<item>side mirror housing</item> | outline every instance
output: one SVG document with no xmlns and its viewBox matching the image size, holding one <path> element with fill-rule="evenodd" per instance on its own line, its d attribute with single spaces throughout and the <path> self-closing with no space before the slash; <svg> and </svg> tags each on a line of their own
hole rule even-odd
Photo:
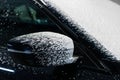
<svg viewBox="0 0 120 80">
<path fill-rule="evenodd" d="M 75 57 L 73 57 L 74 48 L 74 44 L 72 39 L 62 34 L 51 32 L 36 32 L 38 33 L 33 33 L 20 36 L 17 37 L 10 40 L 7 45 L 9 46 L 7 46 L 8 48 L 8 52 L 14 61 L 17 63 L 30 66 L 57 66 L 67 64 L 73 63 L 77 58 Z"/>
</svg>

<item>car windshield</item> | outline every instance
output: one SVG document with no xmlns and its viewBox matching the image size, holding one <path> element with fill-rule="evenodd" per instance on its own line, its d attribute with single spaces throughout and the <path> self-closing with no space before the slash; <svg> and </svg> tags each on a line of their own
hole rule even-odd
<svg viewBox="0 0 120 80">
<path fill-rule="evenodd" d="M 120 9 L 119 0 L 91 0 L 93 1 L 89 0 L 68 0 L 70 1 L 64 0 L 43 0 L 53 8 L 55 9 L 67 19 L 72 23 L 73 23 L 85 34 L 87 39 L 91 42 L 95 43 L 99 49 L 100 49 L 108 54 L 113 56 L 113 58 L 120 60 L 120 45 L 119 40 L 120 42 L 120 35 L 119 37 L 120 31 Z M 84 35 L 83 37 L 85 37 Z"/>
</svg>

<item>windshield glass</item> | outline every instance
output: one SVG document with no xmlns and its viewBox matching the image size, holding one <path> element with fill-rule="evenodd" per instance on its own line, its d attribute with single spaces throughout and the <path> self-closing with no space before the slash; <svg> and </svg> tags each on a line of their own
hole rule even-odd
<svg viewBox="0 0 120 80">
<path fill-rule="evenodd" d="M 119 37 L 120 31 L 120 9 L 119 0 L 91 0 L 72 0 L 67 1 L 65 0 L 45 0 L 45 2 L 49 4 L 51 7 L 55 9 L 67 18 L 68 20 L 77 25 L 78 28 L 84 31 L 84 33 L 90 41 L 95 43 L 99 49 L 100 47 L 102 51 L 106 52 L 111 55 L 113 55 L 113 57 L 119 60 L 120 60 L 120 45 L 119 40 L 120 42 L 120 35 Z"/>
</svg>

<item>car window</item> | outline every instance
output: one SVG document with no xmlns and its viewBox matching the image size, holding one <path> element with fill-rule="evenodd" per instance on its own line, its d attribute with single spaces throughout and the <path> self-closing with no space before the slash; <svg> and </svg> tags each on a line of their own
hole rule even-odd
<svg viewBox="0 0 120 80">
<path fill-rule="evenodd" d="M 43 12 L 40 7 L 36 6 L 35 3 L 32 2 L 28 0 L 6 0 L 4 1 L 0 0 L 0 42 L 1 40 L 0 46 L 6 46 L 6 44 L 11 38 L 25 34 L 31 33 L 35 32 L 46 31 L 61 32 L 60 29 L 58 29 L 57 25 L 50 20 Z"/>
<path fill-rule="evenodd" d="M 33 4 L 30 4 L 30 1 L 26 2 L 28 1 L 17 1 L 13 0 L 11 3 L 10 0 L 5 2 L 0 2 L 3 4 L 0 4 L 0 14 L 1 12 L 0 17 L 16 18 L 16 20 L 18 20 L 22 22 L 23 21 L 24 22 L 28 22 L 42 24 L 46 24 L 51 20 L 47 20 L 49 19 L 39 10 L 39 7 L 36 7 L 33 2 Z"/>
<path fill-rule="evenodd" d="M 21 19 L 19 20 L 26 21 L 32 21 L 30 20 L 36 21 L 36 11 L 32 8 L 26 5 L 22 5 L 17 7 L 14 9 L 14 11 L 16 15 L 14 16 L 17 16 Z"/>
</svg>

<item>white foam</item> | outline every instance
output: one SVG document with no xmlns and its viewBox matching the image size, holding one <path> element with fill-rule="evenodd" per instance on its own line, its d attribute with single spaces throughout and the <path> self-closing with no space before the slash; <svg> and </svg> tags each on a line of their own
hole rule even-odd
<svg viewBox="0 0 120 80">
<path fill-rule="evenodd" d="M 49 1 L 52 5 L 53 7 L 57 7 L 56 8 L 70 19 L 74 20 L 74 22 L 82 26 L 82 28 L 84 28 L 87 33 L 91 35 L 95 38 L 108 50 L 119 60 L 120 60 L 120 5 L 117 4 L 109 0 L 46 0 L 44 1 Z"/>
</svg>

